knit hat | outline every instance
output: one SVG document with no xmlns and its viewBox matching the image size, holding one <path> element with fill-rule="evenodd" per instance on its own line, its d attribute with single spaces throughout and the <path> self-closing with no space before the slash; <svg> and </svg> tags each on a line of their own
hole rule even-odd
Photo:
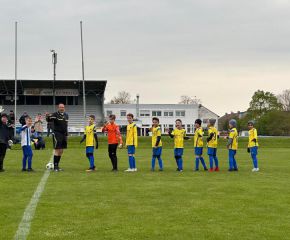
<svg viewBox="0 0 290 240">
<path fill-rule="evenodd" d="M 202 123 L 201 119 L 196 119 L 195 122 L 195 124 L 197 124 L 201 125 Z"/>
<path fill-rule="evenodd" d="M 238 126 L 237 125 L 237 121 L 235 119 L 231 119 L 229 122 L 229 124 L 233 126 L 234 127 Z"/>
</svg>

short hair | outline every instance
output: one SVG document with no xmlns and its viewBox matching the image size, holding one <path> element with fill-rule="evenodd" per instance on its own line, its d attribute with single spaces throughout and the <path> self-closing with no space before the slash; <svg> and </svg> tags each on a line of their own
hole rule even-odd
<svg viewBox="0 0 290 240">
<path fill-rule="evenodd" d="M 158 121 L 159 124 L 159 118 L 155 117 L 154 118 L 153 116 L 152 121 L 156 120 L 154 121 Z"/>
<path fill-rule="evenodd" d="M 30 116 L 26 116 L 25 118 L 25 122 L 27 120 L 31 120 L 32 118 Z"/>
<path fill-rule="evenodd" d="M 109 119 L 114 119 L 115 120 L 116 119 L 116 115 L 112 114 L 110 114 L 109 117 Z"/>
<path fill-rule="evenodd" d="M 180 119 L 176 119 L 175 122 L 177 122 L 178 121 L 182 123 L 182 120 Z"/>
<path fill-rule="evenodd" d="M 95 115 L 89 115 L 89 117 L 95 120 Z"/>
<path fill-rule="evenodd" d="M 132 113 L 128 113 L 127 116 L 128 117 L 134 118 L 134 115 Z"/>
</svg>

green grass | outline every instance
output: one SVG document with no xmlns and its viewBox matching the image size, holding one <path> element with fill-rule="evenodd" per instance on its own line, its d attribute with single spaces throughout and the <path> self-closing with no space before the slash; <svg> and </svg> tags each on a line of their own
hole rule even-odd
<svg viewBox="0 0 290 240">
<path fill-rule="evenodd" d="M 84 171 L 88 166 L 88 162 L 85 157 L 83 145 L 79 145 L 79 138 L 70 138 L 69 147 L 62 158 L 61 165 L 66 171 L 59 173 L 52 172 L 37 207 L 28 239 L 176 239 L 290 239 L 290 189 L 288 185 L 290 177 L 290 138 L 266 138 L 260 139 L 261 148 L 259 153 L 260 173 L 251 173 L 252 165 L 250 157 L 246 151 L 246 139 L 240 139 L 240 149 L 237 156 L 240 172 L 227 172 L 228 163 L 224 140 L 220 140 L 220 147 L 218 154 L 222 171 L 217 173 L 199 172 L 193 172 L 193 152 L 190 140 L 186 144 L 184 163 L 185 172 L 181 173 L 175 171 L 176 167 L 173 157 L 172 140 L 163 136 L 164 144 L 163 158 L 165 167 L 165 172 L 150 172 L 151 151 L 149 138 L 140 138 L 140 144 L 136 156 L 138 173 L 110 172 L 111 165 L 107 155 L 105 138 L 100 138 L 100 149 L 95 152 L 96 165 L 99 171 L 90 174 Z M 33 194 L 43 174 L 45 165 L 48 161 L 52 152 L 51 145 L 48 140 L 48 149 L 41 151 L 34 151 L 33 165 L 35 173 L 20 173 L 21 163 L 21 151 L 18 146 L 13 150 L 8 152 L 5 162 L 6 173 L 0 173 L 0 239 L 12 239 L 22 218 L 23 213 Z M 119 160 L 119 169 L 124 170 L 128 167 L 126 149 L 118 150 Z"/>
</svg>

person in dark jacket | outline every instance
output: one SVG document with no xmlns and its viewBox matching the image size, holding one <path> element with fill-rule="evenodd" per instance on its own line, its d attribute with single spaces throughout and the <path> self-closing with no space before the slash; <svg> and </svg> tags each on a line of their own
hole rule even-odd
<svg viewBox="0 0 290 240">
<path fill-rule="evenodd" d="M 8 122 L 8 118 L 7 114 L 3 114 L 1 115 L 0 128 L 0 172 L 4 172 L 3 164 L 6 153 L 7 147 L 12 145 L 13 143 L 11 139 L 12 139 L 11 132 L 9 131 Z"/>
</svg>

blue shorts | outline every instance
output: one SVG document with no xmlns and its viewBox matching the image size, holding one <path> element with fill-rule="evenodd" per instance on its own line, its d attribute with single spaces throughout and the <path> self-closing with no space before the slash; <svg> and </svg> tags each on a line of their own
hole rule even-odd
<svg viewBox="0 0 290 240">
<path fill-rule="evenodd" d="M 153 154 L 152 152 L 153 156 L 161 156 L 162 152 L 162 147 L 160 147 L 154 148 L 154 146 L 152 150 Z"/>
<path fill-rule="evenodd" d="M 208 147 L 208 152 L 207 150 L 208 155 L 215 156 L 216 156 L 217 152 L 217 148 Z"/>
<path fill-rule="evenodd" d="M 181 157 L 183 154 L 183 150 L 185 149 L 181 148 L 176 148 L 175 147 L 174 152 L 175 157 Z"/>
<path fill-rule="evenodd" d="M 131 145 L 127 146 L 128 155 L 129 154 L 135 154 L 135 146 L 134 145 Z"/>
<path fill-rule="evenodd" d="M 203 147 L 195 147 L 195 155 L 199 155 L 198 156 L 203 154 Z"/>
<path fill-rule="evenodd" d="M 33 156 L 33 154 L 32 149 L 30 145 L 26 145 L 28 146 L 22 146 L 23 154 L 25 156 Z"/>
<path fill-rule="evenodd" d="M 86 149 L 86 153 L 94 153 L 94 147 L 92 146 L 87 146 Z"/>
<path fill-rule="evenodd" d="M 258 147 L 256 146 L 250 148 L 250 153 L 253 155 L 257 155 L 258 153 Z"/>
</svg>

